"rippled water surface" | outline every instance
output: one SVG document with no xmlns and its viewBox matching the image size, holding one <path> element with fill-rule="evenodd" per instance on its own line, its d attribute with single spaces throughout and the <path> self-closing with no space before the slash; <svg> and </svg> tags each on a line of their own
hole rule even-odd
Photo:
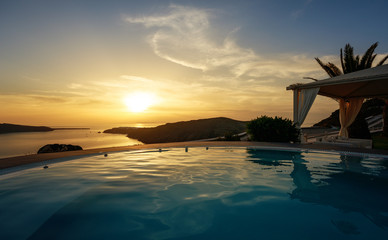
<svg viewBox="0 0 388 240">
<path fill-rule="evenodd" d="M 16 133 L 0 134 L 0 158 L 3 158 L 17 156 L 32 154 L 36 154 L 39 149 L 47 144 L 53 144 L 57 143 L 62 144 L 66 144 L 79 145 L 84 149 L 123 146 L 142 144 L 142 143 L 134 139 L 127 138 L 125 134 L 117 134 L 97 133 L 104 130 L 80 130 L 58 130 L 47 132 L 22 132 Z"/>
<path fill-rule="evenodd" d="M 156 151 L 111 153 L 106 157 L 98 155 L 50 164 L 48 170 L 40 167 L 0 176 L 0 239 L 385 239 L 388 235 L 388 159 L 380 157 L 363 157 L 336 153 L 300 152 L 238 148 L 189 148 L 187 153 L 183 147 Z"/>
</svg>

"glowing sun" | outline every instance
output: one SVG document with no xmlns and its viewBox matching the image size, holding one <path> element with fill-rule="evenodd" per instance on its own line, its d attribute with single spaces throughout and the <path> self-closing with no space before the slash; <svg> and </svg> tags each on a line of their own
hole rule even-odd
<svg viewBox="0 0 388 240">
<path fill-rule="evenodd" d="M 131 112 L 137 113 L 146 111 L 149 107 L 153 105 L 155 101 L 155 97 L 153 94 L 144 92 L 136 92 L 126 96 L 124 99 L 125 104 Z"/>
</svg>

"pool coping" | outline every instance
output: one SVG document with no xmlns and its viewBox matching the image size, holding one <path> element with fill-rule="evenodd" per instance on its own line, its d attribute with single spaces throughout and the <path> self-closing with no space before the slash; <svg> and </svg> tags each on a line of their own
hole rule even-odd
<svg viewBox="0 0 388 240">
<path fill-rule="evenodd" d="M 82 156 L 86 155 L 99 154 L 113 152 L 137 150 L 179 147 L 212 147 L 216 146 L 221 147 L 266 147 L 289 148 L 304 150 L 307 149 L 326 151 L 330 152 L 353 153 L 357 153 L 378 155 L 382 155 L 388 157 L 388 150 L 368 149 L 356 148 L 332 145 L 320 144 L 281 143 L 263 142 L 235 141 L 237 142 L 225 141 L 193 141 L 191 142 L 179 142 L 167 143 L 149 144 L 126 146 L 102 148 L 88 149 L 77 151 L 60 152 L 56 153 L 35 154 L 5 158 L 0 158 L 0 169 L 12 168 L 15 167 L 35 163 L 39 163 L 44 164 L 44 162 L 56 159 Z"/>
</svg>

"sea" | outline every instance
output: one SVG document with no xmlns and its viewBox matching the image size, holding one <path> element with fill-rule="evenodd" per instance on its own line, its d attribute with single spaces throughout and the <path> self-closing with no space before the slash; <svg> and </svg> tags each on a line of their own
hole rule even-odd
<svg viewBox="0 0 388 240">
<path fill-rule="evenodd" d="M 48 132 L 28 132 L 14 133 L 0 134 L 0 158 L 19 156 L 32 154 L 36 154 L 40 148 L 47 144 L 67 144 L 78 145 L 85 149 L 124 146 L 143 144 L 135 139 L 130 139 L 124 134 L 115 134 L 103 133 L 103 129 L 93 128 L 91 129 L 74 129 L 56 130 Z"/>
</svg>

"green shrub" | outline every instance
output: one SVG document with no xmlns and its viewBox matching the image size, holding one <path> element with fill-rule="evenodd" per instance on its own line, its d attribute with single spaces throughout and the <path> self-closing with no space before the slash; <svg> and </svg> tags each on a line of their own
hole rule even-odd
<svg viewBox="0 0 388 240">
<path fill-rule="evenodd" d="M 274 118 L 266 116 L 261 116 L 261 117 L 250 121 L 247 125 L 247 131 L 250 136 L 251 140 L 256 141 L 279 142 L 299 142 L 299 134 L 300 130 L 293 124 L 291 120 L 287 119 L 283 119 L 280 117 L 276 117 Z"/>
</svg>

